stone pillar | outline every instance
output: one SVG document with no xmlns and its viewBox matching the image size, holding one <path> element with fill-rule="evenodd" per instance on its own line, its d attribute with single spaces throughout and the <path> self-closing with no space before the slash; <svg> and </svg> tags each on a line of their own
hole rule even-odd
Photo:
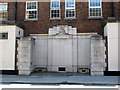
<svg viewBox="0 0 120 90">
<path fill-rule="evenodd" d="M 91 75 L 96 75 L 94 76 L 99 75 L 100 76 L 104 75 L 105 65 L 105 52 L 104 47 L 105 49 L 104 41 L 103 41 L 101 36 L 97 35 L 93 35 L 95 36 L 91 36 Z"/>
<path fill-rule="evenodd" d="M 77 45 L 78 41 L 77 40 L 77 36 L 73 36 L 72 45 L 72 66 L 73 70 L 71 71 L 76 72 L 77 72 L 78 65 L 77 61 L 78 63 L 77 59 L 78 61 L 78 56 L 77 52 L 79 52 L 77 50 L 78 46 Z"/>
<path fill-rule="evenodd" d="M 32 54 L 31 56 L 32 48 L 32 39 L 29 37 L 23 37 L 25 38 L 21 38 L 18 42 L 18 65 L 19 75 L 30 75 L 30 74 L 32 71 L 32 61 L 31 63 L 32 59 Z"/>
</svg>

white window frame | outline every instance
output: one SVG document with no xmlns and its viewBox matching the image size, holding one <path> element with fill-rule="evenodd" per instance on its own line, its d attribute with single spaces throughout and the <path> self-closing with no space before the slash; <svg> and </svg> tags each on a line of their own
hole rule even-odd
<svg viewBox="0 0 120 90">
<path fill-rule="evenodd" d="M 90 1 L 92 0 L 89 0 L 89 17 L 94 17 L 92 18 L 97 17 L 95 18 L 99 17 L 97 18 L 102 17 L 102 0 L 100 0 L 100 6 L 93 6 L 95 7 L 90 6 Z M 93 8 L 101 8 L 101 16 L 90 16 L 90 9 Z"/>
<path fill-rule="evenodd" d="M 58 0 L 59 2 L 59 8 L 52 8 L 52 1 L 53 1 L 55 0 L 51 0 L 50 9 L 50 19 L 60 19 L 61 18 L 61 14 L 60 5 L 60 0 Z M 59 17 L 53 18 L 51 16 L 51 11 L 53 10 L 59 10 Z"/>
<path fill-rule="evenodd" d="M 26 1 L 26 7 L 25 16 L 25 20 L 37 20 L 38 18 L 38 1 Z M 28 11 L 37 11 L 37 15 L 36 18 L 31 19 L 27 18 L 29 19 L 26 18 L 27 12 Z M 27 3 L 31 3 L 29 2 L 36 2 L 36 9 L 27 9 Z"/>
<path fill-rule="evenodd" d="M 72 18 L 76 18 L 76 11 L 75 7 L 76 9 L 75 2 L 76 4 L 75 0 L 74 1 L 74 8 L 70 7 L 68 7 L 70 8 L 66 7 L 66 1 L 68 0 L 65 0 L 65 18 L 69 18 L 67 19 Z M 66 17 L 66 10 L 69 9 L 74 9 L 74 17 Z"/>
<path fill-rule="evenodd" d="M 0 10 L 1 13 L 6 12 L 7 12 L 7 18 L 5 19 L 0 19 L 0 21 L 7 21 L 8 19 L 8 3 L 0 3 L 1 4 L 7 4 L 7 10 Z"/>
</svg>

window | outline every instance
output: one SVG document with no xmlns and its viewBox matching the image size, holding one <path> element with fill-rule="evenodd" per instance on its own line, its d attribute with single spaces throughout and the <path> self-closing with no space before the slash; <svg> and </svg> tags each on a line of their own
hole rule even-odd
<svg viewBox="0 0 120 90">
<path fill-rule="evenodd" d="M 33 20 L 37 19 L 37 7 L 38 9 L 37 5 L 37 1 L 27 1 L 26 4 L 26 19 L 29 20 Z"/>
<path fill-rule="evenodd" d="M 8 33 L 0 33 L 0 39 L 8 39 Z"/>
<path fill-rule="evenodd" d="M 58 70 L 61 71 L 66 71 L 66 68 L 64 67 L 59 67 Z"/>
<path fill-rule="evenodd" d="M 51 0 L 51 9 L 50 14 L 51 12 L 50 17 L 50 18 L 54 18 L 52 19 L 56 18 L 54 19 L 59 18 L 60 18 L 60 0 Z"/>
<path fill-rule="evenodd" d="M 8 11 L 8 4 L 6 3 L 0 3 L 0 21 L 3 20 L 1 21 L 6 20 L 7 20 L 8 14 L 7 9 Z"/>
<path fill-rule="evenodd" d="M 102 17 L 102 9 L 101 0 L 89 0 L 89 17 Z"/>
<path fill-rule="evenodd" d="M 65 0 L 65 18 L 75 18 L 75 0 Z"/>
</svg>

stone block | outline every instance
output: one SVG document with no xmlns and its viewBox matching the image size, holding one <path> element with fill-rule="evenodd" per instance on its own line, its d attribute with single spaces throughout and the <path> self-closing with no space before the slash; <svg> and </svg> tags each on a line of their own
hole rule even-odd
<svg viewBox="0 0 120 90">
<path fill-rule="evenodd" d="M 29 70 L 20 70 L 19 73 L 19 75 L 30 75 L 31 71 Z"/>
<path fill-rule="evenodd" d="M 49 66 L 48 64 L 47 69 L 49 72 L 52 71 L 52 66 Z"/>
<path fill-rule="evenodd" d="M 33 40 L 29 37 L 23 37 L 25 38 L 21 38 L 19 41 L 18 48 L 18 54 L 17 58 L 18 56 L 18 61 L 17 66 L 18 64 L 19 75 L 30 75 L 32 68 L 31 69 L 32 65 L 31 62 L 32 64 L 31 60 L 32 62 L 32 55 L 31 57 L 32 49 L 32 42 Z"/>
<path fill-rule="evenodd" d="M 91 75 L 94 76 L 103 76 L 104 74 L 104 72 L 95 71 L 91 71 Z"/>
<path fill-rule="evenodd" d="M 30 70 L 30 67 L 24 66 L 20 66 L 19 65 L 18 70 Z"/>
<path fill-rule="evenodd" d="M 73 66 L 72 69 L 73 72 L 77 72 L 77 66 Z"/>
<path fill-rule="evenodd" d="M 18 70 L 30 70 L 31 69 L 31 65 L 28 63 L 18 63 Z"/>
</svg>

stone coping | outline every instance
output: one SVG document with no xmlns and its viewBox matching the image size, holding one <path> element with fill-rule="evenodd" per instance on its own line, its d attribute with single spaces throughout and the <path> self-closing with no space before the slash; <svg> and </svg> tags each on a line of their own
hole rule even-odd
<svg viewBox="0 0 120 90">
<path fill-rule="evenodd" d="M 120 22 L 120 17 L 108 17 L 107 21 L 108 23 L 111 22 Z"/>
<path fill-rule="evenodd" d="M 97 33 L 78 33 L 75 35 L 80 36 L 84 36 L 93 35 L 97 35 Z M 30 36 L 50 36 L 52 35 L 46 34 L 30 34 Z"/>
<path fill-rule="evenodd" d="M 24 28 L 26 27 L 18 22 L 12 21 L 1 21 L 0 24 L 0 26 L 7 25 L 15 25 L 23 29 L 26 29 Z"/>
</svg>

